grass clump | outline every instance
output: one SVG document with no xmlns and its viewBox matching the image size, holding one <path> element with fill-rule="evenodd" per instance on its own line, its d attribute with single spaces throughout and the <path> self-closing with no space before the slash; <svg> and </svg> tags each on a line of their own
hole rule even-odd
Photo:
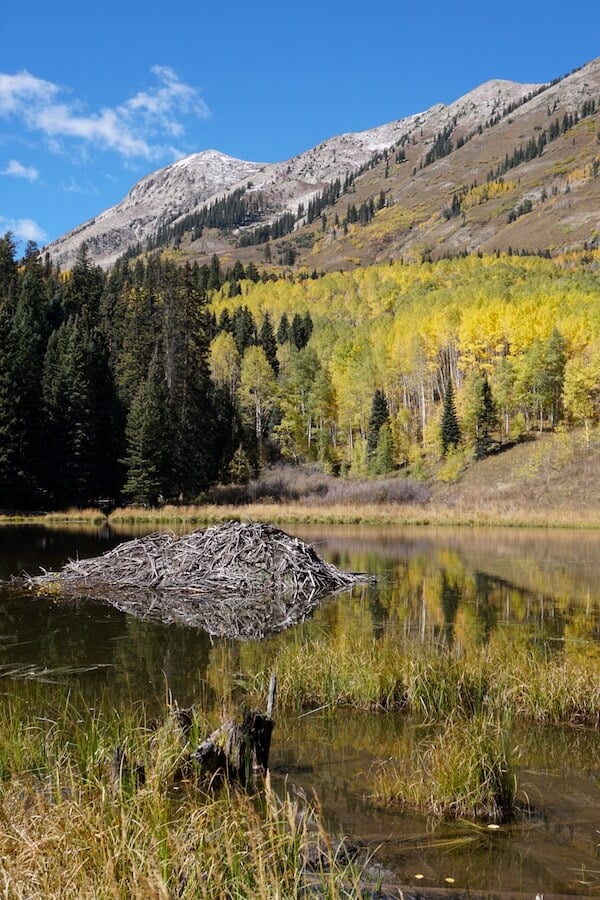
<svg viewBox="0 0 600 900">
<path fill-rule="evenodd" d="M 384 763 L 373 776 L 373 797 L 379 802 L 388 805 L 406 805 L 439 817 L 483 819 L 496 823 L 507 821 L 514 813 L 517 793 L 516 782 L 508 752 L 503 724 L 498 718 L 487 714 L 479 714 L 470 719 L 454 717 L 447 720 L 440 731 L 433 739 L 420 744 L 406 763 Z"/>
<path fill-rule="evenodd" d="M 277 674 L 279 702 L 288 707 L 332 706 L 348 706 L 364 709 L 397 709 L 405 706 L 405 692 L 402 669 L 390 644 L 384 640 L 380 641 L 365 634 L 350 640 L 342 646 L 334 646 L 327 637 L 316 640 L 299 640 L 283 645 L 275 661 L 275 670 Z M 264 690 L 263 681 L 266 677 L 259 677 L 260 691 Z"/>
</svg>

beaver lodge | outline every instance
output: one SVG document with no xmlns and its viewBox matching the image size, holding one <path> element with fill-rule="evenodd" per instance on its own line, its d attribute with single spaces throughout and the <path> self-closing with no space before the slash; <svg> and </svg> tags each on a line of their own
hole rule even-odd
<svg viewBox="0 0 600 900">
<path fill-rule="evenodd" d="M 371 580 L 368 575 L 343 572 L 320 558 L 311 546 L 279 529 L 268 524 L 228 522 L 178 537 L 172 533 L 157 533 L 123 543 L 96 558 L 71 561 L 58 572 L 48 572 L 36 577 L 26 576 L 27 586 L 41 594 L 49 593 L 74 598 L 92 598 L 107 602 L 125 612 L 167 624 L 178 623 L 201 628 L 213 635 L 251 639 L 280 631 L 303 620 L 325 595 Z"/>
</svg>

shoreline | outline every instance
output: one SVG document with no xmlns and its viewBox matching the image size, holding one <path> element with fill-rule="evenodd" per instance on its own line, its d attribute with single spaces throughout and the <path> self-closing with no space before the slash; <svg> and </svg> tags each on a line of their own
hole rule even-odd
<svg viewBox="0 0 600 900">
<path fill-rule="evenodd" d="M 389 504 L 391 503 L 323 506 L 299 502 L 289 503 L 259 503 L 244 505 L 209 505 L 167 506 L 155 509 L 136 507 L 119 507 L 108 517 L 94 509 L 73 509 L 44 513 L 22 513 L 0 514 L 0 525 L 24 525 L 31 524 L 54 525 L 163 525 L 210 525 L 232 520 L 243 521 L 263 521 L 278 525 L 345 525 L 482 527 L 572 529 L 591 531 L 600 530 L 600 510 L 533 510 L 509 506 L 489 505 L 477 508 L 466 506 L 446 506 L 442 504 Z"/>
</svg>

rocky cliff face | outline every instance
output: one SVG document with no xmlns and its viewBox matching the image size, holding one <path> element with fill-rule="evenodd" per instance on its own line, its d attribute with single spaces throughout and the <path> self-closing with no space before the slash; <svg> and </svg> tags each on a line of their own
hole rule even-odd
<svg viewBox="0 0 600 900">
<path fill-rule="evenodd" d="M 404 137 L 408 165 L 385 176 L 369 174 L 369 191 L 384 190 L 392 203 L 410 203 L 410 197 L 422 196 L 421 206 L 437 203 L 436 198 L 468 180 L 470 168 L 477 180 L 485 179 L 487 170 L 515 144 L 547 126 L 551 116 L 560 116 L 600 93 L 600 58 L 543 91 L 541 85 L 490 80 L 449 105 L 438 104 L 422 112 L 367 131 L 338 135 L 282 163 L 245 162 L 211 150 L 191 155 L 151 174 L 139 181 L 121 202 L 52 243 L 47 249 L 62 268 L 69 268 L 81 243 L 86 241 L 91 259 L 106 268 L 126 251 L 153 239 L 159 227 L 169 226 L 242 186 L 248 194 L 260 192 L 265 211 L 262 222 L 271 222 L 286 211 L 294 212 L 325 186 L 368 163 L 376 152 L 392 148 Z M 423 160 L 435 137 L 446 129 L 451 130 L 454 148 L 459 150 L 421 171 Z M 229 234 L 217 234 L 199 243 L 195 250 L 197 256 L 234 249 L 238 228 Z M 466 152 L 462 142 L 470 142 L 477 151 L 477 160 Z M 322 260 L 326 267 L 340 264 L 335 256 Z M 407 172 L 418 171 L 409 186 Z M 400 253 L 402 241 L 392 248 Z"/>
</svg>

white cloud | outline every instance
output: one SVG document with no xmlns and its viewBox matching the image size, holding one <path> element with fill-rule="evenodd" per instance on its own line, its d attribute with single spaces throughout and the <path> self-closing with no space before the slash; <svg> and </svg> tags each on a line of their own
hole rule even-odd
<svg viewBox="0 0 600 900">
<path fill-rule="evenodd" d="M 31 127 L 42 131 L 50 137 L 68 137 L 77 138 L 104 148 L 115 150 L 127 157 L 134 156 L 148 158 L 152 157 L 152 149 L 145 139 L 135 136 L 128 124 L 119 115 L 117 110 L 103 109 L 100 114 L 85 116 L 75 115 L 70 107 L 64 104 L 53 104 L 37 111 L 30 119 Z"/>
<path fill-rule="evenodd" d="M 46 232 L 33 220 L 29 218 L 11 219 L 0 216 L 0 229 L 4 232 L 11 231 L 18 240 L 26 241 L 31 240 L 42 244 L 46 239 Z"/>
<path fill-rule="evenodd" d="M 137 94 L 114 108 L 104 107 L 100 111 L 83 114 L 78 104 L 64 94 L 68 93 L 58 85 L 39 79 L 25 71 L 14 75 L 0 74 L 0 116 L 19 118 L 28 130 L 43 132 L 53 150 L 60 150 L 62 140 L 75 140 L 81 148 L 86 146 L 115 151 L 127 159 L 140 158 L 154 160 L 179 154 L 178 150 L 160 140 L 184 137 L 185 131 L 184 120 L 191 117 L 204 119 L 210 115 L 210 110 L 197 89 L 181 81 L 173 69 L 165 66 L 154 66 L 152 70 L 159 84 Z"/>
<path fill-rule="evenodd" d="M 77 183 L 72 176 L 69 176 L 68 180 L 61 182 L 58 189 L 62 192 L 69 194 L 86 194 L 90 193 L 95 194 L 99 193 L 98 187 L 92 183 L 83 184 Z"/>
<path fill-rule="evenodd" d="M 0 115 L 4 115 L 21 112 L 26 104 L 32 103 L 37 104 L 51 103 L 52 99 L 60 90 L 58 86 L 50 82 L 37 78 L 26 71 L 22 71 L 14 75 L 0 73 Z"/>
<path fill-rule="evenodd" d="M 11 159 L 5 169 L 0 172 L 0 174 L 19 178 L 23 178 L 32 182 L 36 181 L 39 176 L 38 170 L 32 166 L 26 166 L 16 160 Z"/>
<path fill-rule="evenodd" d="M 119 109 L 125 119 L 140 119 L 148 130 L 153 132 L 157 129 L 177 138 L 183 134 L 183 126 L 174 114 L 193 115 L 199 118 L 207 118 L 210 114 L 209 108 L 196 89 L 180 81 L 173 69 L 166 66 L 153 66 L 152 71 L 160 81 L 160 87 L 151 91 L 142 91 L 129 100 Z"/>
</svg>

